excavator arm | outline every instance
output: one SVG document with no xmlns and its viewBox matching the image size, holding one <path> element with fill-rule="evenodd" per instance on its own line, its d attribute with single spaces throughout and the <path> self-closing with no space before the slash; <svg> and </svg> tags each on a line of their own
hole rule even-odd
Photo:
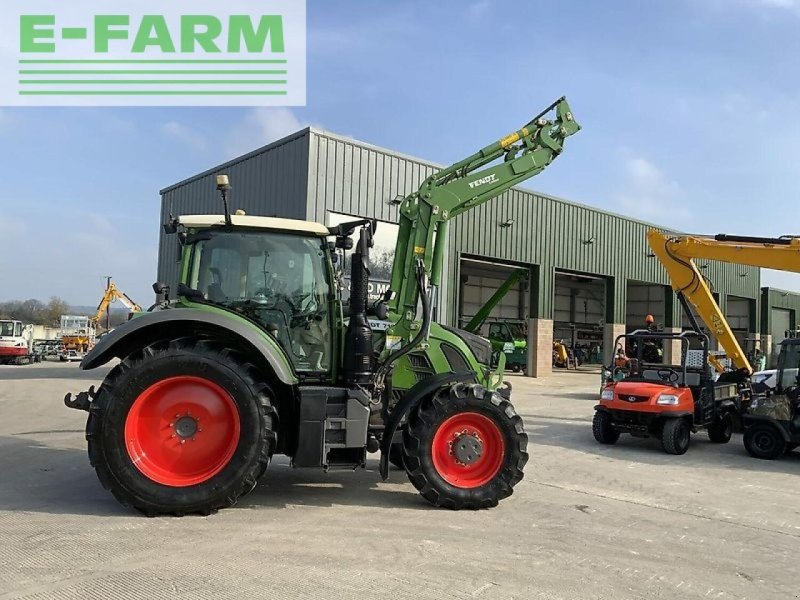
<svg viewBox="0 0 800 600">
<path fill-rule="evenodd" d="M 110 281 L 107 287 L 94 315 L 90 319 L 93 324 L 97 325 L 101 320 L 108 307 L 113 301 L 118 300 L 132 312 L 141 312 L 142 308 L 123 292 L 117 288 L 113 281 Z"/>
<path fill-rule="evenodd" d="M 800 272 L 800 237 L 767 238 L 720 235 L 713 237 L 671 234 L 650 229 L 648 233 L 648 243 L 668 273 L 673 289 L 681 300 L 691 304 L 724 350 L 735 368 L 751 374 L 753 370 L 719 306 L 713 296 L 711 289 L 695 264 L 693 259 L 708 259 L 734 264 L 746 265 L 792 272 Z"/>
<path fill-rule="evenodd" d="M 387 333 L 407 340 L 418 326 L 415 321 L 420 292 L 429 293 L 420 289 L 420 283 L 429 278 L 431 296 L 435 299 L 435 292 L 441 281 L 443 262 L 446 249 L 448 224 L 451 219 L 496 197 L 519 183 L 540 173 L 562 152 L 565 139 L 581 129 L 573 117 L 566 99 L 562 97 L 550 105 L 522 128 L 466 158 L 434 174 L 424 181 L 418 191 L 401 200 L 399 230 L 389 292 L 387 296 L 389 313 L 395 323 Z M 554 110 L 553 119 L 544 118 Z M 490 165 L 502 158 L 501 163 Z"/>
</svg>

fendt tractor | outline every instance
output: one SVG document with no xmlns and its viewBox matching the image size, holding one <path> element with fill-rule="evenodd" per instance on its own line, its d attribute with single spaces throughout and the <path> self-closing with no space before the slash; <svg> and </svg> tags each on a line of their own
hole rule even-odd
<svg viewBox="0 0 800 600">
<path fill-rule="evenodd" d="M 446 251 L 448 221 L 544 170 L 562 151 L 565 139 L 580 129 L 563 97 L 519 130 L 425 180 L 418 191 L 402 199 L 399 207 L 400 223 L 390 287 L 380 302 L 367 306 L 369 255 L 377 222 L 363 218 L 329 228 L 318 223 L 229 213 L 227 175 L 216 176 L 225 214 L 173 217 L 164 226 L 181 244 L 181 274 L 174 300 L 167 285 L 156 283 L 153 288 L 166 299 L 103 337 L 81 363 L 81 369 L 94 369 L 115 358 L 121 359 L 98 388 L 64 398 L 68 407 L 89 411 L 86 429 L 89 457 L 102 484 L 120 501 L 149 515 L 207 513 L 230 505 L 254 487 L 276 452 L 289 456 L 294 467 L 364 468 L 368 452 L 381 451 L 379 473 L 386 480 L 391 453 L 403 465 L 411 482 L 431 504 L 452 509 L 490 508 L 513 493 L 528 459 L 526 430 L 510 402 L 510 387 L 502 381 L 504 360 L 492 371 L 489 340 L 431 321 Z M 349 307 L 343 308 L 339 250 L 353 249 Z M 369 320 L 385 322 L 375 332 Z"/>
</svg>

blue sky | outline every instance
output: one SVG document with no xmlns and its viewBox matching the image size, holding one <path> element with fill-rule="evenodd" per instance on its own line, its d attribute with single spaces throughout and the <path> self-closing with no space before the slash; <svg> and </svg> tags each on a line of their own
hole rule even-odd
<svg viewBox="0 0 800 600">
<path fill-rule="evenodd" d="M 535 190 L 691 232 L 763 235 L 800 234 L 797 217 L 800 120 L 797 58 L 800 54 L 800 0 L 542 1 L 487 1 L 397 2 L 308 0 L 308 105 L 297 109 L 0 109 L 0 161 L 4 183 L 0 188 L 0 300 L 57 295 L 79 305 L 98 301 L 107 274 L 140 303 L 148 304 L 156 271 L 159 189 L 309 124 L 441 163 L 451 162 L 524 123 L 553 99 L 566 94 L 583 129 L 556 164 L 530 184 Z M 764 284 L 800 290 L 800 276 L 765 273 Z"/>
</svg>

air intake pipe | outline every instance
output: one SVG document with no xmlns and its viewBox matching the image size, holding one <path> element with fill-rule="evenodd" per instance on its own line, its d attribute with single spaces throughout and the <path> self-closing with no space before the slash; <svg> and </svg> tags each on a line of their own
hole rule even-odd
<svg viewBox="0 0 800 600">
<path fill-rule="evenodd" d="M 345 337 L 343 373 L 345 382 L 349 385 L 369 384 L 373 375 L 374 365 L 374 356 L 373 333 L 366 316 L 368 295 L 369 267 L 369 248 L 373 245 L 371 225 L 367 224 L 361 227 L 358 244 L 351 258 L 350 317 Z"/>
</svg>

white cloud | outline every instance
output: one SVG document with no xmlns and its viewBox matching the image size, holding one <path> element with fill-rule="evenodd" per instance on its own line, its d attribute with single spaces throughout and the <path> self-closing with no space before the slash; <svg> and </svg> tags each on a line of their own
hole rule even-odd
<svg viewBox="0 0 800 600">
<path fill-rule="evenodd" d="M 258 107 L 249 111 L 241 122 L 233 128 L 226 145 L 227 152 L 232 156 L 237 156 L 254 150 L 284 137 L 309 125 L 309 124 L 298 119 L 291 109 L 283 108 Z"/>
<path fill-rule="evenodd" d="M 681 227 L 692 214 L 684 203 L 687 194 L 677 181 L 670 179 L 655 165 L 643 157 L 631 157 L 623 161 L 623 175 L 620 190 L 614 197 L 619 209 L 623 214 L 664 225 Z"/>
<path fill-rule="evenodd" d="M 166 136 L 172 138 L 196 149 L 204 150 L 207 146 L 207 142 L 205 138 L 202 134 L 187 126 L 177 121 L 171 121 L 164 124 L 161 128 L 162 133 Z"/>
<path fill-rule="evenodd" d="M 115 228 L 107 218 L 99 214 L 93 213 L 88 213 L 87 219 L 92 228 L 98 232 L 105 233 L 115 233 Z"/>
</svg>

